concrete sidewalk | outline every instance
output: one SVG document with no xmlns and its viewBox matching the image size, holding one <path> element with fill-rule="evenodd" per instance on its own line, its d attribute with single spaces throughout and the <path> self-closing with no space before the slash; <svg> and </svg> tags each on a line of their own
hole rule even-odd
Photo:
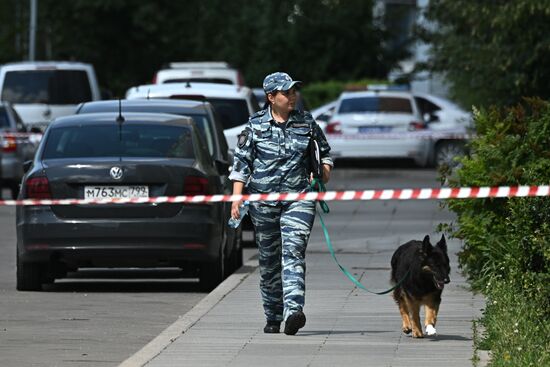
<svg viewBox="0 0 550 367">
<path fill-rule="evenodd" d="M 460 244 L 456 241 L 448 241 L 452 267 L 451 282 L 444 290 L 437 326 L 438 336 L 415 340 L 401 333 L 401 318 L 391 295 L 377 296 L 358 289 L 342 274 L 328 253 L 314 250 L 307 253 L 306 326 L 294 336 L 263 333 L 264 320 L 259 290 L 259 276 L 256 259 L 249 261 L 240 271 L 229 278 L 195 307 L 140 351 L 120 365 L 127 366 L 167 367 L 172 366 L 346 366 L 438 366 L 453 367 L 472 366 L 473 348 L 472 333 L 472 320 L 480 316 L 483 299 L 472 294 L 464 280 L 457 272 L 456 254 Z M 370 252 L 338 254 L 340 262 L 359 277 L 364 285 L 375 290 L 388 289 L 390 273 L 389 261 L 395 247 L 371 246 Z"/>
</svg>

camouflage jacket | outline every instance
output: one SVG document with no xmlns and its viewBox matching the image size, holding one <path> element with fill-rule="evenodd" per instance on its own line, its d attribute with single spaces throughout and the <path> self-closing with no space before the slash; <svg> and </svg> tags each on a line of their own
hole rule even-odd
<svg viewBox="0 0 550 367">
<path fill-rule="evenodd" d="M 233 168 L 229 177 L 231 180 L 245 182 L 248 193 L 295 192 L 304 192 L 309 191 L 309 169 L 310 159 L 308 149 L 310 139 L 313 134 L 319 144 L 321 155 L 321 163 L 333 166 L 333 162 L 329 154 L 330 148 L 322 131 L 309 112 L 292 111 L 286 124 L 278 124 L 272 117 L 270 108 L 258 112 L 250 118 L 245 129 L 239 136 L 238 142 L 235 152 Z"/>
</svg>

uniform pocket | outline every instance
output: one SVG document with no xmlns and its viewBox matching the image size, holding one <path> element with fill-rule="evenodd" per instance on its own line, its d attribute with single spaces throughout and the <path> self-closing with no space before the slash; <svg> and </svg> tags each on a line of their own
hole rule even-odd
<svg viewBox="0 0 550 367">
<path fill-rule="evenodd" d="M 278 144 L 273 134 L 271 129 L 266 130 L 254 130 L 254 139 L 256 147 L 256 153 L 258 157 L 263 158 L 270 155 L 278 152 Z"/>
<path fill-rule="evenodd" d="M 303 152 L 305 152 L 309 144 L 310 139 L 311 135 L 311 130 L 308 126 L 303 128 L 299 128 L 289 129 L 290 136 L 292 140 L 292 145 L 294 149 Z"/>
</svg>

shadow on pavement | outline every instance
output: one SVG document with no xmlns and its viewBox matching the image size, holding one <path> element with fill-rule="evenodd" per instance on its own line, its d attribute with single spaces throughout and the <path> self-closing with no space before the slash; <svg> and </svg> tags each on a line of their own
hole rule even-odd
<svg viewBox="0 0 550 367">
<path fill-rule="evenodd" d="M 295 336 L 304 336 L 327 335 L 337 335 L 356 334 L 360 335 L 371 334 L 390 333 L 394 331 L 367 330 L 362 331 L 358 330 L 348 330 L 350 331 L 344 330 L 306 330 L 304 331 L 299 331 Z"/>
<path fill-rule="evenodd" d="M 440 341 L 471 341 L 472 339 L 473 338 L 469 338 L 458 335 L 449 335 L 439 334 L 436 336 L 426 336 L 425 339 L 435 342 Z"/>
<path fill-rule="evenodd" d="M 179 270 L 151 269 L 123 269 L 117 270 L 109 269 L 101 270 L 95 269 L 93 270 L 83 270 L 76 272 L 70 272 L 67 278 L 58 280 L 53 284 L 43 285 L 43 291 L 48 292 L 102 292 L 113 293 L 117 292 L 148 293 L 168 293 L 172 292 L 193 293 L 203 293 L 196 278 L 184 277 L 183 273 Z"/>
</svg>

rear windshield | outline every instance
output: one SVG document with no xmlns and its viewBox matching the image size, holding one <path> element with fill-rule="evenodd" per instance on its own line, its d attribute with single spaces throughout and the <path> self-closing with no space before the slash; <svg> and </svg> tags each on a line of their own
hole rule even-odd
<svg viewBox="0 0 550 367">
<path fill-rule="evenodd" d="M 118 126 L 92 125 L 53 128 L 48 135 L 42 159 L 97 157 L 111 157 L 115 156 L 128 157 L 192 158 L 194 157 L 192 130 L 185 126 L 134 125 L 122 125 L 120 132 Z"/>
<path fill-rule="evenodd" d="M 412 113 L 411 101 L 407 98 L 393 97 L 360 97 L 356 98 L 351 98 L 343 99 L 337 112 L 341 114 L 350 113 L 362 113 L 366 112 L 379 113 Z"/>
<path fill-rule="evenodd" d="M 222 124 L 224 129 L 228 129 L 237 126 L 245 124 L 248 120 L 249 116 L 248 106 L 247 105 L 246 100 L 240 99 L 230 99 L 206 98 L 212 104 L 218 115 Z"/>
<path fill-rule="evenodd" d="M 211 123 L 207 114 L 196 114 L 184 113 L 180 110 L 176 109 L 173 110 L 168 108 L 157 108 L 145 105 L 135 105 L 133 106 L 124 106 L 122 110 L 129 112 L 156 112 L 174 114 L 187 116 L 193 119 L 199 131 L 207 145 L 208 150 L 211 156 L 215 155 L 214 136 L 213 138 L 214 133 L 211 127 Z M 89 105 L 85 103 L 78 113 L 113 112 L 113 107 L 108 105 L 101 106 L 101 105 L 95 107 L 93 103 Z"/>
<path fill-rule="evenodd" d="M 15 71 L 7 72 L 5 78 L 2 93 L 2 99 L 13 103 L 26 104 L 36 103 L 47 104 L 76 104 L 92 100 L 90 84 L 87 73 L 82 70 L 27 70 L 25 71 Z"/>
</svg>

